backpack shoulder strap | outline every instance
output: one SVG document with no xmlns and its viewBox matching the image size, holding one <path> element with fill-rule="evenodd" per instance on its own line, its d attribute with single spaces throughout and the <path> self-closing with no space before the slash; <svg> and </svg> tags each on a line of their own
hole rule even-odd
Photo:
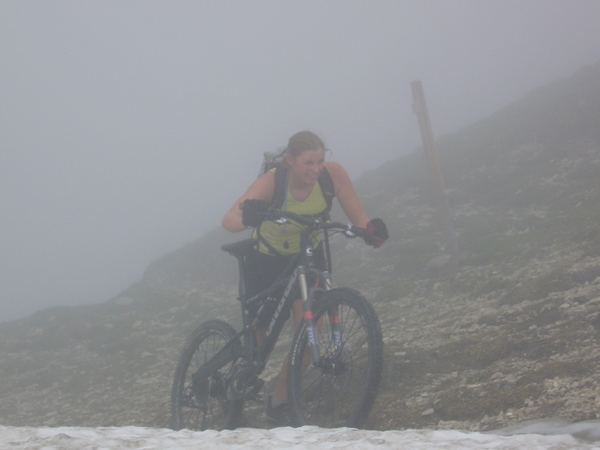
<svg viewBox="0 0 600 450">
<path fill-rule="evenodd" d="M 273 195 L 271 202 L 270 207 L 274 208 L 279 209 L 284 205 L 285 198 L 287 191 L 286 186 L 287 170 L 279 163 L 276 167 L 274 172 L 275 180 Z"/>
<path fill-rule="evenodd" d="M 333 199 L 335 195 L 335 189 L 332 177 L 325 167 L 319 177 L 318 181 L 324 196 L 327 204 L 327 208 L 325 212 L 331 211 Z"/>
</svg>

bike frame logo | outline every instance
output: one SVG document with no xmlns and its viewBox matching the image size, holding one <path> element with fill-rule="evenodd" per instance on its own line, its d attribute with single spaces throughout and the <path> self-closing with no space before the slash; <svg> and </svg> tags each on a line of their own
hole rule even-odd
<svg viewBox="0 0 600 450">
<path fill-rule="evenodd" d="M 274 325 L 277 321 L 277 320 L 290 293 L 295 283 L 297 276 L 298 278 L 298 273 L 295 271 L 287 286 L 287 287 L 279 303 L 272 319 L 267 330 L 267 335 L 270 335 Z"/>
</svg>

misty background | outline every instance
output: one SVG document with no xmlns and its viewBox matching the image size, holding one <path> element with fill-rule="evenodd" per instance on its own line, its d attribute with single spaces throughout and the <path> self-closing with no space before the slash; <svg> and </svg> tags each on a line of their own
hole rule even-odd
<svg viewBox="0 0 600 450">
<path fill-rule="evenodd" d="M 600 3 L 594 0 L 398 1 L 140 1 L 0 1 L 0 321 L 13 320 L 48 306 L 104 302 L 140 278 L 149 262 L 219 226 L 222 215 L 256 177 L 263 152 L 285 146 L 290 135 L 305 128 L 317 132 L 354 178 L 420 146 L 420 133 L 412 108 L 411 80 L 422 79 L 435 134 L 449 134 L 514 101 L 528 91 L 600 60 L 598 23 Z"/>
</svg>

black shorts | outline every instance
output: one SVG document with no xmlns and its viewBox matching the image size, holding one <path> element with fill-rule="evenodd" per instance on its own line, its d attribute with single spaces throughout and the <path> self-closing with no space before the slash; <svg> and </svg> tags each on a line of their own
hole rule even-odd
<svg viewBox="0 0 600 450">
<path fill-rule="evenodd" d="M 246 298 L 250 298 L 255 295 L 269 288 L 286 269 L 290 268 L 290 264 L 296 255 L 283 256 L 281 255 L 271 255 L 265 254 L 254 249 L 245 257 L 244 266 L 246 293 Z M 283 293 L 286 287 L 285 285 L 273 292 L 271 296 L 275 301 L 269 302 L 260 314 L 258 328 L 266 328 Z M 315 252 L 317 266 L 323 267 L 325 263 L 324 252 L 320 245 Z M 253 318 L 261 305 L 259 304 L 250 307 L 250 313 Z"/>
<path fill-rule="evenodd" d="M 270 287 L 285 270 L 293 259 L 295 255 L 287 256 L 274 256 L 265 254 L 255 250 L 245 257 L 244 266 L 246 293 L 246 297 L 249 298 Z M 281 297 L 286 286 L 282 286 L 281 288 L 272 293 L 271 297 L 276 300 L 267 302 L 260 315 L 257 328 L 266 328 L 273 315 L 277 305 L 277 301 Z M 253 305 L 250 309 L 251 318 L 253 319 L 262 303 Z"/>
<path fill-rule="evenodd" d="M 290 255 L 286 256 L 280 255 L 271 255 L 260 252 L 257 250 L 252 250 L 245 258 L 244 262 L 245 282 L 247 299 L 255 295 L 271 286 L 289 265 L 296 255 Z M 315 252 L 315 262 L 318 267 L 325 267 L 324 249 L 320 245 Z M 273 293 L 277 298 L 282 292 L 280 293 Z"/>
<path fill-rule="evenodd" d="M 271 286 L 289 265 L 295 255 L 287 256 L 274 256 L 265 254 L 255 250 L 246 256 L 244 263 L 245 282 L 247 298 L 251 297 L 266 289 Z"/>
</svg>

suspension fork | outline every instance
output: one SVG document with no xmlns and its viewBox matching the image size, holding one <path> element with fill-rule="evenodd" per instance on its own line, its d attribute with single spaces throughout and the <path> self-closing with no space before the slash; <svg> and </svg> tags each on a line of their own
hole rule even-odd
<svg viewBox="0 0 600 450">
<path fill-rule="evenodd" d="M 318 284 L 309 288 L 307 283 L 306 268 L 302 266 L 299 271 L 299 283 L 301 294 L 303 301 L 303 317 L 306 324 L 308 344 L 309 344 L 309 352 L 312 362 L 316 365 L 319 361 L 321 356 L 318 341 L 318 328 L 314 318 L 314 308 L 315 292 L 327 290 L 331 289 L 331 279 L 328 272 L 322 272 L 317 280 L 321 279 L 324 283 L 324 287 L 319 287 Z M 333 344 L 336 351 L 341 347 L 341 335 L 339 315 L 337 313 L 337 308 L 333 307 L 328 312 L 332 334 Z"/>
<path fill-rule="evenodd" d="M 341 323 L 339 315 L 339 311 L 337 306 L 332 306 L 327 310 L 327 314 L 329 318 L 330 326 L 332 333 L 332 339 L 334 348 L 336 351 L 340 349 L 342 345 L 341 327 Z M 326 291 L 332 289 L 331 276 L 329 272 L 323 272 L 323 278 L 325 286 L 324 287 Z"/>
<path fill-rule="evenodd" d="M 313 364 L 317 364 L 320 358 L 320 355 L 317 336 L 317 332 L 314 319 L 313 305 L 314 301 L 314 287 L 308 288 L 306 269 L 307 268 L 303 266 L 299 268 L 299 284 L 301 296 L 303 301 L 302 305 L 303 309 L 303 317 L 306 324 L 308 344 L 309 344 L 309 353 Z"/>
</svg>

